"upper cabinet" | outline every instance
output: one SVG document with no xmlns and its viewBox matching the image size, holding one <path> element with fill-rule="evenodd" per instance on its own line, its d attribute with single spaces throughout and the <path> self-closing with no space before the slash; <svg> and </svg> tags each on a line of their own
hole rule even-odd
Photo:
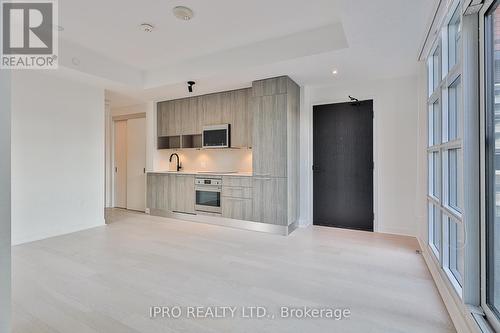
<svg viewBox="0 0 500 333">
<path fill-rule="evenodd" d="M 202 134 L 203 126 L 210 125 L 218 125 L 227 123 L 231 125 L 231 147 L 252 147 L 252 124 L 253 118 L 251 113 L 252 109 L 250 105 L 252 91 L 251 87 L 237 90 L 181 99 L 171 101 L 159 102 L 157 105 L 157 115 L 158 137 L 187 136 Z"/>
<path fill-rule="evenodd" d="M 252 87 L 253 96 L 255 97 L 275 95 L 281 94 L 285 94 L 290 91 L 290 86 L 295 84 L 289 77 L 285 76 L 261 80 L 253 82 Z"/>
</svg>

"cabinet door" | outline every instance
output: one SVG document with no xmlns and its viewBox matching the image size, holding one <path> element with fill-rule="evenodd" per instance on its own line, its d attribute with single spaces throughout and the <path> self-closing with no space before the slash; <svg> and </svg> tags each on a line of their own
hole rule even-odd
<svg viewBox="0 0 500 333">
<path fill-rule="evenodd" d="M 167 101 L 168 102 L 159 102 L 157 105 L 157 136 L 168 136 L 168 127 L 169 109 L 171 102 Z"/>
<path fill-rule="evenodd" d="M 222 107 L 221 94 L 218 93 L 202 96 L 203 118 L 203 125 L 218 125 L 222 124 Z"/>
<path fill-rule="evenodd" d="M 290 79 L 285 76 L 255 81 L 252 84 L 252 88 L 253 96 L 265 96 L 281 94 L 287 94 L 287 87 Z"/>
<path fill-rule="evenodd" d="M 154 209 L 165 210 L 169 210 L 169 175 L 153 174 L 147 174 L 147 208 Z"/>
<path fill-rule="evenodd" d="M 187 135 L 200 134 L 201 131 L 198 132 L 199 128 L 199 119 L 198 102 L 198 98 L 190 98 L 181 100 L 180 105 L 180 109 L 181 115 L 180 113 L 181 123 L 181 135 Z"/>
<path fill-rule="evenodd" d="M 170 186 L 171 200 L 171 210 L 177 212 L 194 214 L 195 197 L 194 182 L 194 176 L 190 175 L 171 175 L 172 179 Z"/>
<path fill-rule="evenodd" d="M 194 97 L 189 99 L 189 109 L 191 113 L 191 116 L 190 121 L 192 121 L 193 126 L 189 129 L 191 129 L 192 133 L 186 133 L 189 134 L 201 134 L 203 130 L 203 107 L 201 101 L 202 101 L 200 97 Z"/>
<path fill-rule="evenodd" d="M 249 105 L 250 89 L 241 89 L 233 92 L 232 99 L 232 103 L 230 119 L 231 129 L 231 145 L 235 147 L 251 147 L 252 145 L 251 141 L 249 141 L 252 131 L 252 120 L 250 116 Z"/>
<path fill-rule="evenodd" d="M 178 181 L 177 175 L 173 174 L 169 174 L 168 177 L 169 181 L 167 190 L 169 195 L 169 207 L 170 211 L 179 211 L 180 208 L 179 205 L 181 202 L 181 198 L 179 198 L 177 194 L 178 190 L 177 188 L 178 186 Z"/>
<path fill-rule="evenodd" d="M 157 202 L 158 180 L 158 176 L 155 174 L 148 174 L 147 177 L 147 188 L 146 203 L 146 207 L 152 209 L 156 209 L 157 207 Z"/>
<path fill-rule="evenodd" d="M 253 221 L 279 225 L 288 225 L 287 210 L 287 180 L 284 178 L 274 178 L 254 177 L 253 182 Z"/>
<path fill-rule="evenodd" d="M 287 177 L 287 94 L 253 97 L 253 172 L 255 176 L 276 177 Z"/>
<path fill-rule="evenodd" d="M 167 108 L 167 115 L 168 119 L 167 130 L 169 136 L 176 136 L 181 134 L 181 118 L 182 110 L 187 104 L 181 100 L 175 100 L 173 101 L 169 101 Z"/>
<path fill-rule="evenodd" d="M 222 216 L 228 218 L 236 219 L 241 220 L 252 220 L 252 200 L 248 199 L 228 197 L 222 197 Z"/>
</svg>

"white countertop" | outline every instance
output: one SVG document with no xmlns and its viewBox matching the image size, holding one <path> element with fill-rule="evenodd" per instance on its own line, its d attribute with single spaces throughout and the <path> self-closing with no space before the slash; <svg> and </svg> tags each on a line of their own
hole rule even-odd
<svg viewBox="0 0 500 333">
<path fill-rule="evenodd" d="M 209 176 L 213 175 L 218 176 L 231 176 L 250 177 L 254 175 L 250 172 L 229 172 L 231 173 L 223 172 L 213 172 L 190 170 L 182 170 L 178 172 L 176 171 L 147 171 L 147 173 L 158 174 L 176 174 L 183 175 L 181 174 L 190 175 L 198 175 L 202 176 L 204 175 Z"/>
</svg>

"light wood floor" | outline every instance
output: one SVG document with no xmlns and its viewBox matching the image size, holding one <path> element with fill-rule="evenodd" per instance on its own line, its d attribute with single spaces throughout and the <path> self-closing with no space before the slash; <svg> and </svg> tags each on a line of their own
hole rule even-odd
<svg viewBox="0 0 500 333">
<path fill-rule="evenodd" d="M 148 216 L 114 210 L 110 217 L 111 223 L 106 226 L 13 247 L 13 332 L 26 333 L 62 332 L 67 333 L 92 332 L 355 332 L 455 332 L 452 324 L 421 256 L 415 253 L 416 241 L 410 238 L 321 227 L 301 229 L 286 237 Z M 149 307 L 154 305 L 173 306 L 223 305 L 232 306 L 265 306 L 269 312 L 278 312 L 279 306 L 339 307 L 351 309 L 351 318 L 340 321 L 328 319 L 149 319 Z"/>
</svg>

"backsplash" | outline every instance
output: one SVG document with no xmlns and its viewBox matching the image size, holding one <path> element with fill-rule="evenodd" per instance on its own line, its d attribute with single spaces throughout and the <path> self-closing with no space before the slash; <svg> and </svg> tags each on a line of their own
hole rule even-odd
<svg viewBox="0 0 500 333">
<path fill-rule="evenodd" d="M 252 172 L 252 149 L 191 149 L 185 150 L 167 149 L 165 150 L 158 150 L 159 163 L 157 165 L 159 171 L 175 170 L 176 162 L 175 157 L 170 164 L 168 159 L 172 153 L 177 153 L 180 158 L 183 170 L 192 171 L 203 171 L 226 172 L 236 171 L 239 172 Z"/>
</svg>

